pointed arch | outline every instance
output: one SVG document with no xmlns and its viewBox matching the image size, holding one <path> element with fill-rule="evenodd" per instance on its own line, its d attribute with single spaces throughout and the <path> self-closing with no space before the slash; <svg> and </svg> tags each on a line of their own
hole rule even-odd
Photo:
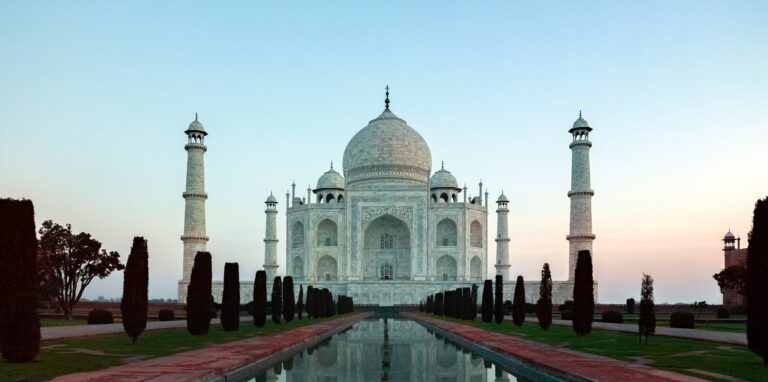
<svg viewBox="0 0 768 382">
<path fill-rule="evenodd" d="M 456 280 L 457 272 L 457 262 L 452 256 L 448 255 L 444 255 L 438 259 L 436 264 L 437 276 L 436 274 L 438 280 L 448 281 L 451 280 Z"/>
<path fill-rule="evenodd" d="M 457 246 L 457 227 L 456 222 L 452 219 L 448 218 L 444 218 L 437 224 L 436 231 L 436 246 Z"/>
<path fill-rule="evenodd" d="M 293 224 L 291 236 L 291 248 L 300 248 L 304 246 L 304 226 L 302 222 L 298 221 Z"/>
<path fill-rule="evenodd" d="M 473 220 L 470 226 L 470 247 L 481 248 L 483 247 L 483 231 L 482 224 L 477 220 Z"/>
<path fill-rule="evenodd" d="M 337 224 L 333 220 L 326 218 L 319 223 L 317 228 L 316 237 L 316 246 L 330 246 L 334 247 L 337 246 L 337 241 L 338 233 Z"/>
<path fill-rule="evenodd" d="M 337 271 L 337 263 L 336 259 L 328 255 L 326 255 L 321 257 L 318 261 L 317 266 L 317 276 L 319 280 L 324 281 L 333 281 L 337 280 L 338 276 Z"/>
<path fill-rule="evenodd" d="M 470 279 L 473 280 L 481 280 L 482 276 L 482 260 L 477 256 L 473 256 L 470 262 Z"/>
</svg>

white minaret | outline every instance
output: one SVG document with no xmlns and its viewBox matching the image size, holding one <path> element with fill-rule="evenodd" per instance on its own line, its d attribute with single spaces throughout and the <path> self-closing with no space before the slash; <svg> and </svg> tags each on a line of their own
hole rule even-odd
<svg viewBox="0 0 768 382">
<path fill-rule="evenodd" d="M 277 270 L 279 266 L 277 263 L 277 245 L 278 241 L 276 232 L 277 200 L 271 192 L 265 203 L 267 207 L 265 211 L 266 217 L 266 232 L 264 241 L 265 243 L 265 258 L 264 269 L 267 275 L 267 282 L 271 282 L 277 274 Z"/>
<path fill-rule="evenodd" d="M 195 119 L 184 133 L 188 136 L 188 143 L 184 146 L 188 154 L 186 180 L 186 191 L 182 194 L 185 201 L 184 235 L 180 237 L 183 242 L 183 273 L 182 278 L 179 282 L 179 303 L 186 303 L 186 292 L 195 258 L 198 251 L 206 251 L 206 244 L 209 239 L 206 234 L 205 209 L 205 202 L 207 198 L 204 186 L 204 154 L 207 150 L 203 140 L 207 134 L 203 126 L 198 120 L 196 114 Z"/>
<path fill-rule="evenodd" d="M 497 201 L 498 208 L 497 209 L 497 237 L 495 240 L 497 244 L 496 249 L 496 262 L 495 266 L 497 275 L 503 276 L 503 281 L 509 281 L 509 271 L 510 267 L 509 260 L 509 242 L 510 240 L 508 234 L 508 217 L 509 211 L 508 207 L 509 199 L 502 192 Z"/>
<path fill-rule="evenodd" d="M 570 146 L 572 153 L 572 167 L 571 190 L 568 194 L 570 201 L 570 232 L 567 238 L 569 242 L 569 282 L 574 280 L 577 258 L 579 250 L 588 250 L 592 253 L 592 243 L 596 236 L 592 232 L 592 223 L 591 200 L 594 194 L 590 184 L 590 174 L 589 151 L 592 145 L 589 139 L 589 132 L 593 130 L 582 117 L 580 112 L 577 120 L 573 123 L 573 127 L 569 131 L 574 138 Z M 594 262 L 594 253 L 591 254 Z"/>
</svg>

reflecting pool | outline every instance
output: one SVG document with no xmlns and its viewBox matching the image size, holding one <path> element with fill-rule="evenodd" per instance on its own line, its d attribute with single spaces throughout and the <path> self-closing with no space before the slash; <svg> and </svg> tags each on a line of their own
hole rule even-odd
<svg viewBox="0 0 768 382">
<path fill-rule="evenodd" d="M 452 342 L 412 320 L 386 318 L 362 320 L 348 329 L 308 349 L 297 353 L 293 357 L 256 372 L 243 380 L 247 381 L 334 382 L 359 381 L 426 381 L 443 382 L 528 381 L 520 374 L 529 374 L 506 370 L 475 353 Z"/>
</svg>

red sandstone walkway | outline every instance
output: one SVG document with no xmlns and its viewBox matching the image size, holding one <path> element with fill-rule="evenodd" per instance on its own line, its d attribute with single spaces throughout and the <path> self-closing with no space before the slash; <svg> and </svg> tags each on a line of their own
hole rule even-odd
<svg viewBox="0 0 768 382">
<path fill-rule="evenodd" d="M 58 377 L 53 380 L 58 382 L 93 381 L 125 382 L 142 381 L 161 381 L 165 382 L 199 380 L 205 380 L 248 365 L 266 358 L 279 352 L 298 345 L 340 327 L 345 326 L 369 316 L 368 312 L 325 322 L 306 326 L 279 333 L 216 345 L 169 356 L 134 362 L 91 372 L 77 373 Z"/>
<path fill-rule="evenodd" d="M 604 357 L 564 349 L 518 338 L 465 325 L 408 313 L 402 314 L 417 321 L 423 321 L 497 352 L 509 355 L 537 367 L 568 373 L 584 379 L 595 381 L 620 381 L 625 382 L 646 381 L 704 381 L 697 378 L 640 365 L 623 362 Z"/>
</svg>

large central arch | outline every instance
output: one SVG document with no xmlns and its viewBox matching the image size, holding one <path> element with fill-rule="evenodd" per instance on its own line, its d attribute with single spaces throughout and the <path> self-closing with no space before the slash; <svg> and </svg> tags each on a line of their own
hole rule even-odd
<svg viewBox="0 0 768 382">
<path fill-rule="evenodd" d="M 409 226 L 403 221 L 389 214 L 385 214 L 371 221 L 365 229 L 363 251 L 364 267 L 364 279 L 373 280 L 383 279 L 381 269 L 388 269 L 391 265 L 392 273 L 392 279 L 399 280 L 406 280 L 411 278 L 411 238 Z"/>
</svg>

